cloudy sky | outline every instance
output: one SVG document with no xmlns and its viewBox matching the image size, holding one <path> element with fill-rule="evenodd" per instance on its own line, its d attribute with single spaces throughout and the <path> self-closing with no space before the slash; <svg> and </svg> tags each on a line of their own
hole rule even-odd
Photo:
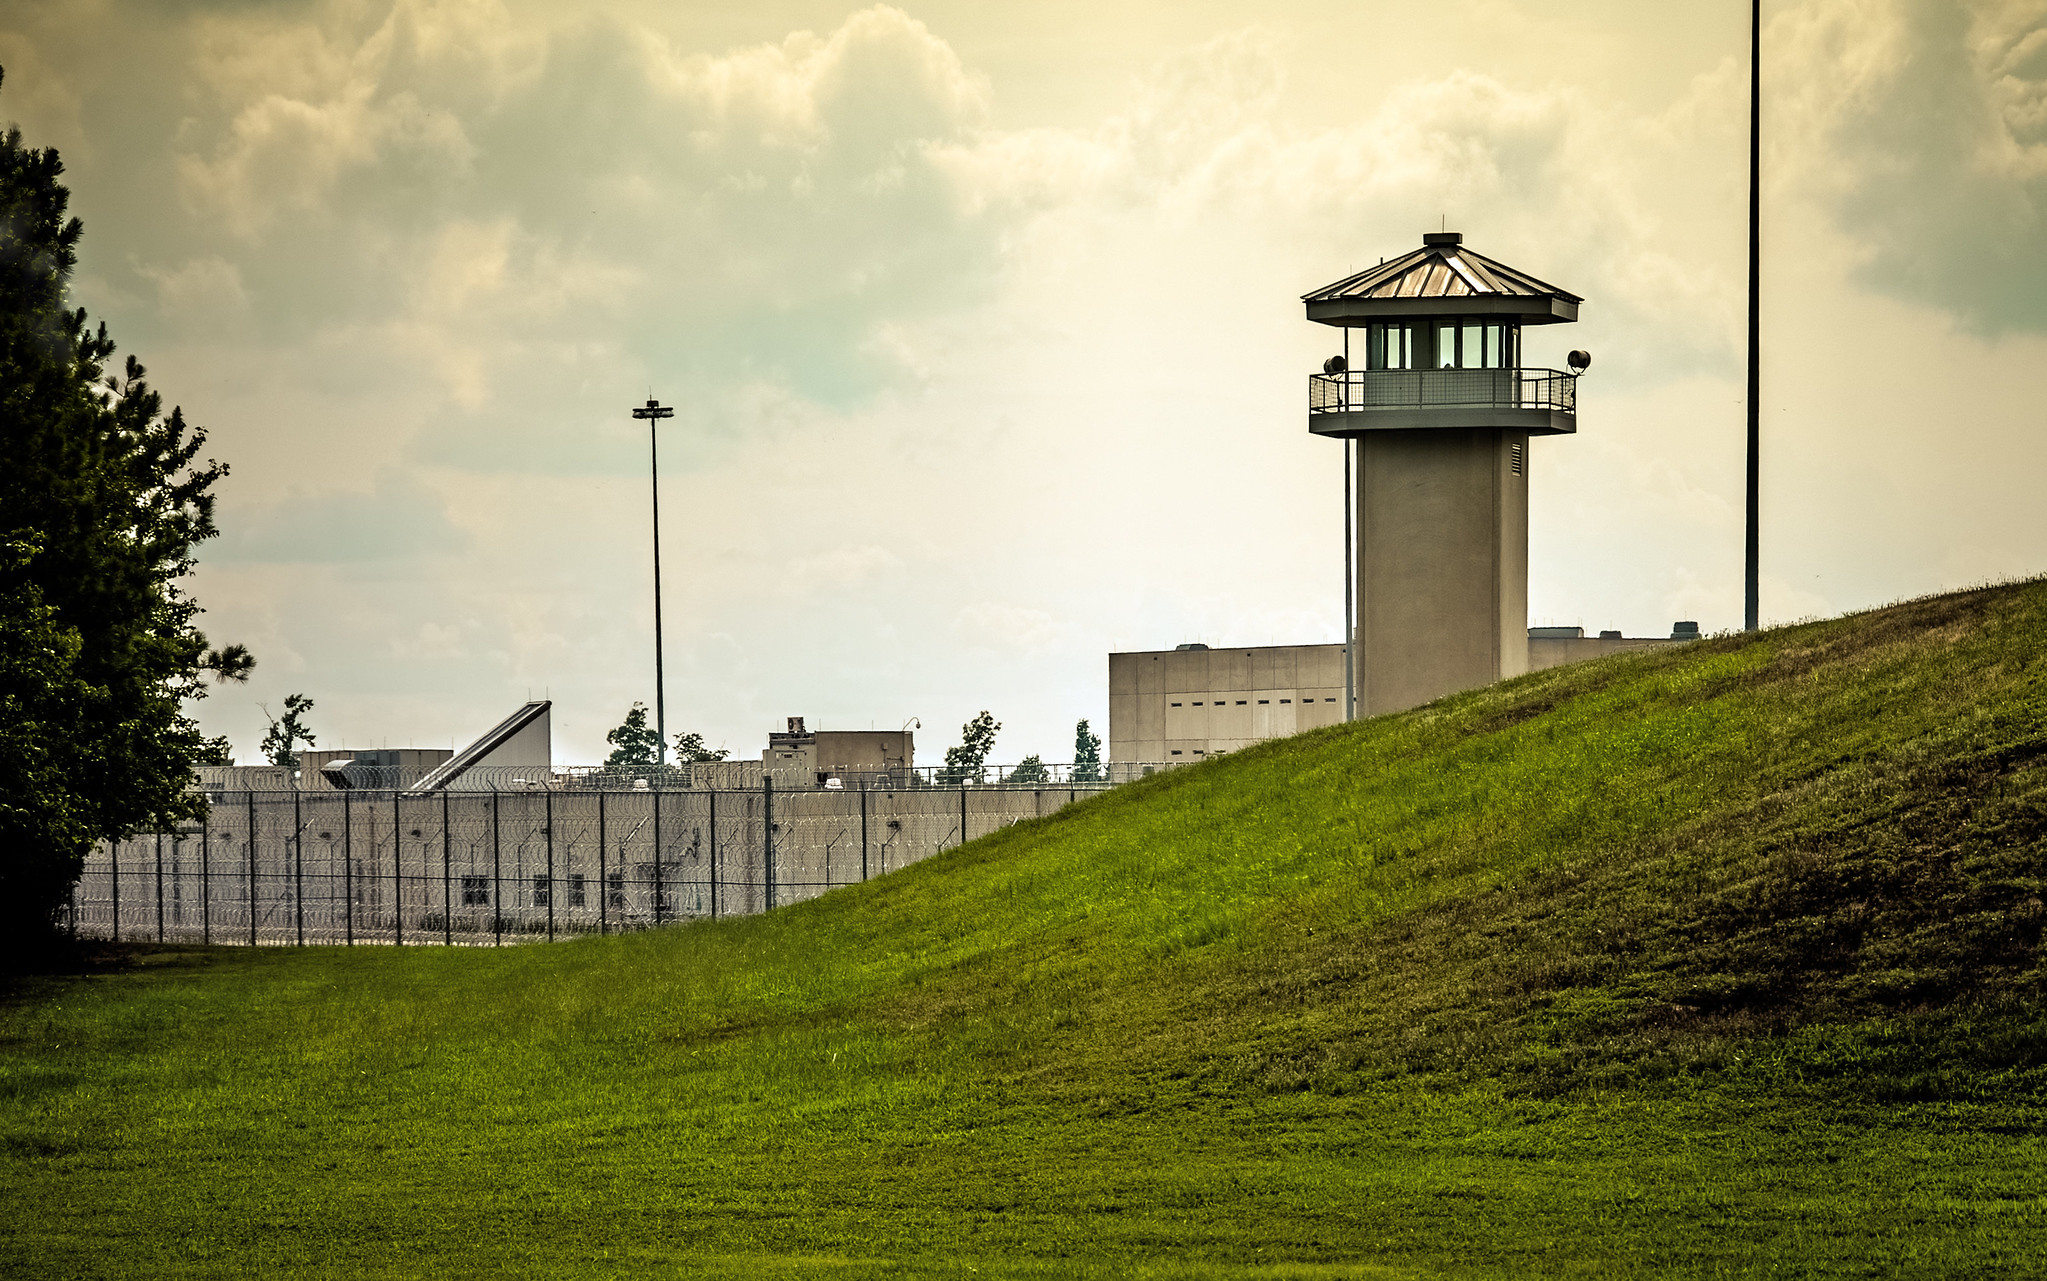
<svg viewBox="0 0 2047 1281">
<path fill-rule="evenodd" d="M 1662 635 L 1678 617 L 1720 630 L 1740 623 L 1747 4 L 1594 0 L 1242 3 L 562 4 L 418 0 L 248 4 L 13 0 L 0 13 L 0 116 L 63 153 L 86 234 L 76 292 L 233 466 L 196 588 L 211 636 L 253 646 L 257 678 L 205 701 L 201 719 L 247 754 L 287 692 L 312 694 L 323 747 L 461 743 L 530 695 L 556 699 L 556 757 L 584 763 L 652 679 L 647 434 L 627 413 L 651 393 L 679 410 L 661 437 L 670 723 L 751 756 L 787 714 L 830 729 L 921 723 L 928 761 L 984 706 L 1005 723 L 996 756 L 1069 759 L 1075 718 L 1105 719 L 1109 650 L 1336 640 L 1341 624 L 1339 448 L 1305 432 L 1305 384 L 1336 336 L 1303 320 L 1297 296 L 1449 225 L 1477 249 L 1586 296 L 1581 325 L 1530 335 L 1530 364 L 1590 348 L 1577 437 L 1538 441 L 1532 462 L 1531 620 Z M 2047 569 L 2047 0 L 1770 0 L 1766 3 L 1764 616 L 1792 620 Z"/>
</svg>

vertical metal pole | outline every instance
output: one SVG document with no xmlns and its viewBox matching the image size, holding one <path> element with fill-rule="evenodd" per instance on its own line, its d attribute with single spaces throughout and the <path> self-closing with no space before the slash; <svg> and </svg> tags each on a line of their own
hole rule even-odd
<svg viewBox="0 0 2047 1281">
<path fill-rule="evenodd" d="M 393 806 L 394 865 L 393 870 L 394 896 L 394 940 L 396 946 L 403 947 L 402 818 L 400 796 L 394 781 Z"/>
<path fill-rule="evenodd" d="M 210 807 L 201 831 L 201 875 L 202 943 L 211 944 L 210 925 L 210 824 L 212 817 Z"/>
<path fill-rule="evenodd" d="M 862 882 L 869 880 L 869 842 L 868 819 L 868 790 L 864 782 L 860 790 L 860 821 Z"/>
<path fill-rule="evenodd" d="M 164 940 L 165 926 L 163 906 L 163 877 L 162 834 L 159 830 L 155 835 L 155 888 L 157 931 L 157 941 L 161 944 Z"/>
<path fill-rule="evenodd" d="M 764 809 L 763 832 L 765 900 L 766 910 L 771 911 L 775 908 L 776 890 L 776 871 L 774 853 L 773 793 L 772 778 L 763 771 L 763 805 Z"/>
<path fill-rule="evenodd" d="M 119 842 L 108 841 L 110 857 L 111 873 L 112 939 L 118 943 L 120 937 L 119 865 L 118 857 Z"/>
<path fill-rule="evenodd" d="M 609 892 L 605 795 L 601 790 L 597 795 L 598 815 L 599 880 L 600 914 L 600 935 L 608 934 L 608 908 Z"/>
<path fill-rule="evenodd" d="M 443 920 L 444 930 L 444 946 L 452 946 L 452 904 L 451 883 L 452 879 L 450 797 L 445 787 L 441 793 L 443 801 L 443 830 L 442 835 L 444 870 L 443 882 L 444 900 Z"/>
<path fill-rule="evenodd" d="M 717 793 L 714 781 L 709 793 L 710 869 L 710 891 L 711 917 L 715 921 L 719 914 L 719 864 L 716 801 Z"/>
<path fill-rule="evenodd" d="M 1344 721 L 1356 719 L 1356 675 L 1355 652 L 1356 626 L 1354 554 L 1355 550 L 1354 532 L 1352 463 L 1353 443 L 1352 438 L 1344 437 L 1343 447 L 1344 639 Z"/>
<path fill-rule="evenodd" d="M 555 941 L 555 901 L 557 893 L 557 880 L 555 872 L 554 839 L 552 816 L 552 792 L 544 793 L 544 812 L 548 885 L 548 940 Z"/>
<path fill-rule="evenodd" d="M 1760 167 L 1760 64 L 1761 0 L 1752 0 L 1748 271 L 1748 324 L 1744 629 L 1752 632 L 1759 628 L 1759 558 L 1760 358 L 1759 189 Z"/>
<path fill-rule="evenodd" d="M 343 803 L 344 883 L 345 935 L 347 946 L 353 946 L 352 825 L 351 792 L 345 790 L 342 794 Z"/>
<path fill-rule="evenodd" d="M 250 946 L 255 946 L 258 940 L 257 917 L 257 877 L 258 873 L 257 824 L 254 788 L 244 793 L 247 803 L 248 827 L 248 929 Z"/>
<path fill-rule="evenodd" d="M 501 849 L 500 793 L 494 788 L 491 794 L 491 813 L 493 856 L 493 879 L 492 902 L 494 946 L 502 946 L 503 907 Z"/>
<path fill-rule="evenodd" d="M 658 468 L 658 425 L 661 415 L 649 413 L 652 508 L 656 685 L 657 747 L 657 765 L 665 765 L 666 740 L 665 727 L 665 695 L 659 535 Z M 650 401 L 649 410 L 655 408 Z"/>
<path fill-rule="evenodd" d="M 303 883 L 303 834 L 304 826 L 301 809 L 301 796 L 295 785 L 293 792 L 293 809 L 294 827 L 292 839 L 294 882 L 294 913 L 296 946 L 304 946 Z"/>
<path fill-rule="evenodd" d="M 967 840 L 967 786 L 962 782 L 960 789 L 960 845 L 964 845 Z"/>
<path fill-rule="evenodd" d="M 654 922 L 657 927 L 662 923 L 664 907 L 662 850 L 661 795 L 658 776 L 652 789 L 653 865 L 653 903 Z"/>
</svg>

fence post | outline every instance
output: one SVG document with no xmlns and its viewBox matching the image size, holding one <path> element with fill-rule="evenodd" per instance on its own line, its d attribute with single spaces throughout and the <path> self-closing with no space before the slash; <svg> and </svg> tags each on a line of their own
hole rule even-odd
<svg viewBox="0 0 2047 1281">
<path fill-rule="evenodd" d="M 394 946 L 403 947 L 403 937 L 402 818 L 400 795 L 397 785 L 397 781 L 394 777 L 393 804 L 394 866 L 393 871 L 394 893 Z"/>
<path fill-rule="evenodd" d="M 303 834 L 304 826 L 301 808 L 301 795 L 294 781 L 293 798 L 293 810 L 294 828 L 292 838 L 292 846 L 294 857 L 294 910 L 296 946 L 304 946 L 303 883 Z"/>
<path fill-rule="evenodd" d="M 109 841 L 112 918 L 112 939 L 118 943 L 120 937 L 119 865 L 118 857 L 119 842 Z"/>
<path fill-rule="evenodd" d="M 608 877 L 605 793 L 601 790 L 597 794 L 598 818 L 600 927 L 600 935 L 608 935 L 608 914 L 609 884 Z"/>
<path fill-rule="evenodd" d="M 544 812 L 548 885 L 548 940 L 555 941 L 555 900 L 557 892 L 557 880 L 555 872 L 554 839 L 552 816 L 552 790 L 544 794 Z"/>
<path fill-rule="evenodd" d="M 346 945 L 353 946 L 353 914 L 351 793 L 343 790 L 344 894 L 345 926 Z"/>
<path fill-rule="evenodd" d="M 960 788 L 960 845 L 964 845 L 967 840 L 967 786 L 963 781 Z"/>
<path fill-rule="evenodd" d="M 715 774 L 713 774 L 709 797 L 710 865 L 710 915 L 715 922 L 719 915 L 719 865 Z"/>
<path fill-rule="evenodd" d="M 653 871 L 653 903 L 654 923 L 657 927 L 661 924 L 664 905 L 662 852 L 661 793 L 657 776 L 652 782 Z"/>
<path fill-rule="evenodd" d="M 245 793 L 248 821 L 248 928 L 250 945 L 255 946 L 258 940 L 257 893 L 258 862 L 257 841 L 258 832 L 255 793 L 252 788 Z"/>
<path fill-rule="evenodd" d="M 869 880 L 868 787 L 863 783 L 860 789 L 860 825 L 862 882 Z"/>
<path fill-rule="evenodd" d="M 493 877 L 492 902 L 494 946 L 502 946 L 503 906 L 501 853 L 500 793 L 494 786 L 491 795 L 491 816 L 493 855 Z"/>
<path fill-rule="evenodd" d="M 157 937 L 159 943 L 164 942 L 165 928 L 163 901 L 163 856 L 162 849 L 163 835 L 160 831 L 155 834 L 155 886 Z"/>
<path fill-rule="evenodd" d="M 210 945 L 210 826 L 212 818 L 210 806 L 201 830 L 202 943 Z"/>
<path fill-rule="evenodd" d="M 444 899 L 443 917 L 444 935 L 444 946 L 452 946 L 451 849 L 451 826 L 449 793 L 444 787 L 441 791 L 443 802 L 443 831 L 442 835 L 444 871 L 443 881 Z"/>
<path fill-rule="evenodd" d="M 773 789 L 771 777 L 763 771 L 763 834 L 765 910 L 771 911 L 775 908 L 776 890 L 776 872 L 774 851 Z"/>
</svg>

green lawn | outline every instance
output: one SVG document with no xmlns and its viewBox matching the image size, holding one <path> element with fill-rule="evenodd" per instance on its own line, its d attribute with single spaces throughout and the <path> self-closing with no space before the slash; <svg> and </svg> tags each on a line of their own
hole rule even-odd
<svg viewBox="0 0 2047 1281">
<path fill-rule="evenodd" d="M 2047 1271 L 2047 1014 L 2039 966 L 2047 865 L 2047 585 L 2029 583 L 1541 674 L 1400 716 L 1312 733 L 1133 785 L 874 882 L 757 919 L 506 950 L 134 948 L 86 975 L 19 983 L 0 1016 L 0 1268 L 33 1277 L 598 1275 L 967 1277 L 2026 1276 Z"/>
</svg>

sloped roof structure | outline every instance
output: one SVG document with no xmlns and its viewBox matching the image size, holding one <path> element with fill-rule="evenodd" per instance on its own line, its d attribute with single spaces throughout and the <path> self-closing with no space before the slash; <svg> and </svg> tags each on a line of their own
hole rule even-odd
<svg viewBox="0 0 2047 1281">
<path fill-rule="evenodd" d="M 1460 233 L 1429 233 L 1420 248 L 1302 296 L 1310 320 L 1344 327 L 1404 317 L 1493 316 L 1533 324 L 1575 321 L 1581 297 L 1463 247 Z"/>
</svg>

